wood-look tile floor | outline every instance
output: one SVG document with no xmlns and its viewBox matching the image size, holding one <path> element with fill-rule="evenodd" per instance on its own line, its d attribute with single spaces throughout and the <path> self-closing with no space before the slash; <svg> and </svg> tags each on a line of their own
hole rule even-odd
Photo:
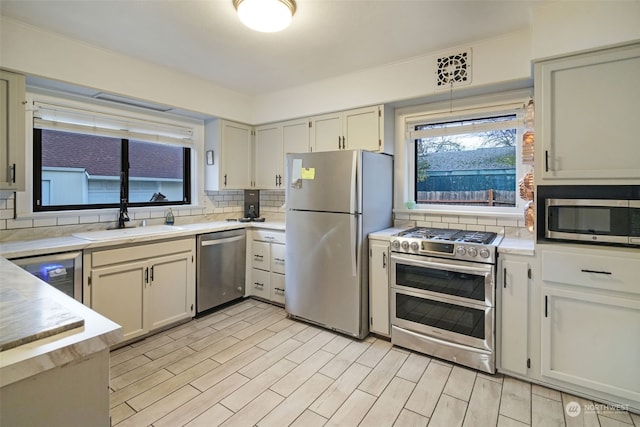
<svg viewBox="0 0 640 427">
<path fill-rule="evenodd" d="M 111 409 L 112 425 L 120 427 L 131 426 L 278 426 L 376 426 L 545 426 L 640 426 L 640 416 L 622 411 L 605 411 L 601 413 L 585 410 L 575 417 L 565 415 L 565 405 L 573 400 L 585 408 L 592 403 L 580 398 L 498 374 L 491 376 L 392 346 L 388 341 L 372 337 L 358 341 L 288 318 L 282 308 L 248 298 L 235 305 L 111 352 Z"/>
</svg>

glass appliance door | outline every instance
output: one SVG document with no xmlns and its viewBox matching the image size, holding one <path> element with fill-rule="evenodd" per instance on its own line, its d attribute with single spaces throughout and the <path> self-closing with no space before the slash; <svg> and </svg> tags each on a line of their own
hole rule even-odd
<svg viewBox="0 0 640 427">
<path fill-rule="evenodd" d="M 78 301 L 82 301 L 82 252 L 70 252 L 43 256 L 13 259 L 11 261 L 33 275 Z"/>
</svg>

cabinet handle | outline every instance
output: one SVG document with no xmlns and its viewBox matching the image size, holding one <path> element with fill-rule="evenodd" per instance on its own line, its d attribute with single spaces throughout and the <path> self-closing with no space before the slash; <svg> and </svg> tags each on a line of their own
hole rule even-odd
<svg viewBox="0 0 640 427">
<path fill-rule="evenodd" d="M 14 162 L 11 167 L 11 177 L 10 182 L 15 183 L 16 181 L 16 165 Z"/>
<path fill-rule="evenodd" d="M 275 261 L 284 263 L 285 261 L 285 259 L 278 258 L 274 258 Z"/>
<path fill-rule="evenodd" d="M 224 177 L 224 186 L 228 185 L 227 184 L 227 174 L 225 174 Z"/>
<path fill-rule="evenodd" d="M 254 254 L 254 259 L 259 260 L 261 260 L 265 257 L 262 255 Z"/>
<path fill-rule="evenodd" d="M 507 269 L 505 268 L 503 268 L 503 286 L 506 290 L 507 284 L 506 276 L 507 274 Z"/>
<path fill-rule="evenodd" d="M 582 269 L 581 272 L 588 273 L 599 274 L 608 275 L 612 275 L 612 273 L 607 271 L 599 271 L 586 269 Z"/>
<path fill-rule="evenodd" d="M 387 265 L 386 257 L 386 253 L 383 253 L 383 261 L 382 265 L 383 269 L 386 269 Z"/>
<path fill-rule="evenodd" d="M 285 289 L 281 288 L 274 288 L 275 291 L 278 291 L 284 293 Z"/>
<path fill-rule="evenodd" d="M 548 296 L 545 295 L 545 317 L 548 317 Z"/>
<path fill-rule="evenodd" d="M 278 176 L 276 173 L 275 178 L 275 185 L 277 188 L 278 184 Z"/>
<path fill-rule="evenodd" d="M 254 282 L 254 285 L 260 287 L 264 287 L 264 284 L 258 282 Z"/>
<path fill-rule="evenodd" d="M 278 186 L 282 186 L 282 176 L 280 175 L 278 175 Z"/>
<path fill-rule="evenodd" d="M 152 266 L 150 270 L 151 270 L 151 282 L 155 281 L 154 280 L 154 266 Z"/>
<path fill-rule="evenodd" d="M 548 172 L 549 170 L 549 154 L 548 150 L 545 150 L 545 172 Z"/>
<path fill-rule="evenodd" d="M 339 135 L 338 140 L 338 149 L 341 149 L 341 138 Z"/>
<path fill-rule="evenodd" d="M 149 269 L 147 268 L 145 268 L 145 283 L 149 283 Z"/>
</svg>

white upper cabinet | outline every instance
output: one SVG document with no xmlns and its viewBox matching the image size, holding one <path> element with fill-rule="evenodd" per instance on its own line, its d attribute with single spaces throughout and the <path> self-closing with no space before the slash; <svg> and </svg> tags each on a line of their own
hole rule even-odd
<svg viewBox="0 0 640 427">
<path fill-rule="evenodd" d="M 374 106 L 351 110 L 344 112 L 343 123 L 343 132 L 346 145 L 346 149 L 361 149 L 369 151 L 382 151 L 382 106 Z"/>
<path fill-rule="evenodd" d="M 546 181 L 574 179 L 584 183 L 588 180 L 640 178 L 640 144 L 637 139 L 640 134 L 640 85 L 638 81 L 640 74 L 640 44 L 636 44 L 543 61 L 535 64 L 536 136 L 536 160 L 537 176 Z"/>
<path fill-rule="evenodd" d="M 207 164 L 205 168 L 205 189 L 210 191 L 240 189 L 247 189 L 252 188 L 252 175 L 253 171 L 252 164 L 252 130 L 250 126 L 219 119 L 215 119 L 205 125 L 205 150 L 213 152 L 213 165 Z"/>
<path fill-rule="evenodd" d="M 342 112 L 333 113 L 310 118 L 310 140 L 312 151 L 316 152 L 323 151 L 332 151 L 346 148 L 343 145 Z"/>
<path fill-rule="evenodd" d="M 328 151 L 348 149 L 361 149 L 371 151 L 384 151 L 383 142 L 383 106 L 372 106 L 313 117 L 310 120 L 310 140 L 312 151 Z"/>
<path fill-rule="evenodd" d="M 283 150 L 282 127 L 277 124 L 272 124 L 256 127 L 255 132 L 255 187 L 262 189 L 276 189 L 283 188 L 284 177 L 283 168 Z"/>
<path fill-rule="evenodd" d="M 25 100 L 25 76 L 0 70 L 0 190 L 24 191 L 25 187 Z"/>
</svg>

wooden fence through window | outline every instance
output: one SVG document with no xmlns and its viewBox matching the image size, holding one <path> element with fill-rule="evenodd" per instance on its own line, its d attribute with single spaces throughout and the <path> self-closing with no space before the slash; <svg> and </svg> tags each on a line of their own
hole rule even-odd
<svg viewBox="0 0 640 427">
<path fill-rule="evenodd" d="M 516 198 L 516 191 L 496 190 L 491 189 L 482 191 L 418 191 L 416 203 L 421 204 L 448 204 L 488 206 L 515 206 Z"/>
</svg>

